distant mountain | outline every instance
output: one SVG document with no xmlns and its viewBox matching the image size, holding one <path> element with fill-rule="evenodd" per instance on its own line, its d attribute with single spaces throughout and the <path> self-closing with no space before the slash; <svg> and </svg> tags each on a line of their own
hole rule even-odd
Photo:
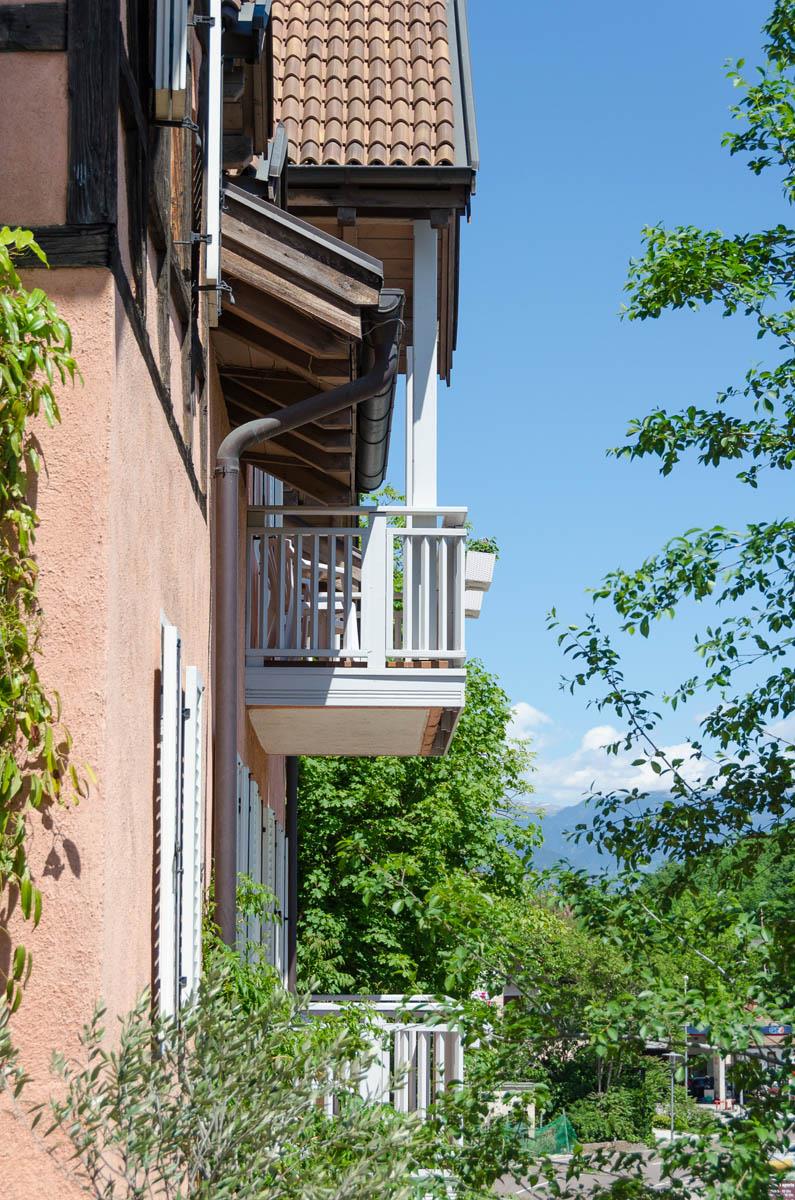
<svg viewBox="0 0 795 1200">
<path fill-rule="evenodd" d="M 585 801 L 575 805 L 564 807 L 550 807 L 537 814 L 544 840 L 534 853 L 534 865 L 540 868 L 548 867 L 565 858 L 574 867 L 596 873 L 615 866 L 615 860 L 610 856 L 600 853 L 593 843 L 569 841 L 565 835 L 581 823 L 590 824 L 593 810 Z"/>
</svg>

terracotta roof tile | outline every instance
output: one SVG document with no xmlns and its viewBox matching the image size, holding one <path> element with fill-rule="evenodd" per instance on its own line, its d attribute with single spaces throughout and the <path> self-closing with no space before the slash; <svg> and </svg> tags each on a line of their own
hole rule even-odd
<svg viewBox="0 0 795 1200">
<path fill-rule="evenodd" d="M 452 165 L 455 161 L 453 91 L 445 0 L 273 0 L 271 13 L 275 76 L 274 87 L 275 115 L 285 123 L 291 161 L 305 164 Z"/>
</svg>

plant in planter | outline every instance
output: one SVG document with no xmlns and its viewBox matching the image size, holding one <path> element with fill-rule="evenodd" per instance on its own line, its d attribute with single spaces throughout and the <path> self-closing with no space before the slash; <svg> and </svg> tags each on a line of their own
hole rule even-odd
<svg viewBox="0 0 795 1200">
<path fill-rule="evenodd" d="M 465 572 L 467 590 L 486 591 L 490 587 L 493 577 L 495 563 L 499 553 L 495 539 L 487 537 L 485 538 L 468 539 L 467 544 Z M 468 603 L 467 608 L 476 606 Z"/>
</svg>

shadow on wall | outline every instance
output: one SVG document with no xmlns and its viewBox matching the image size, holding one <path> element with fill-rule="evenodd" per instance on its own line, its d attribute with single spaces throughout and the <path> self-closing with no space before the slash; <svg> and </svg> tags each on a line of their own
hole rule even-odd
<svg viewBox="0 0 795 1200">
<path fill-rule="evenodd" d="M 41 827 L 50 840 L 50 846 L 44 863 L 43 876 L 59 880 L 67 868 L 75 878 L 80 878 L 82 867 L 80 852 L 75 842 L 64 834 L 59 822 L 57 805 L 50 804 L 37 813 L 30 814 L 34 817 L 38 816 Z M 3 903 L 0 907 L 0 978 L 7 978 L 11 969 L 11 941 L 7 933 L 7 928 L 15 913 L 19 902 L 18 890 L 14 887 L 7 887 L 2 894 Z"/>
</svg>

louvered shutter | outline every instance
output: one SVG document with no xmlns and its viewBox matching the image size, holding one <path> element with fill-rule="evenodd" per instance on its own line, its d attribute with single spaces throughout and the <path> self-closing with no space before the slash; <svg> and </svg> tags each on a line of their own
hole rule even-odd
<svg viewBox="0 0 795 1200">
<path fill-rule="evenodd" d="M 183 769 L 182 905 L 181 956 L 181 998 L 183 1002 L 196 991 L 201 973 L 201 924 L 202 920 L 204 836 L 203 829 L 203 704 L 204 688 L 200 673 L 195 666 L 186 669 Z"/>
<path fill-rule="evenodd" d="M 286 835 L 278 820 L 275 824 L 275 877 L 274 888 L 278 918 L 274 931 L 276 951 L 274 964 L 281 978 L 285 981 L 287 960 L 286 947 L 287 881 Z"/>
<path fill-rule="evenodd" d="M 271 892 L 275 892 L 275 819 L 273 811 L 269 808 L 265 808 L 263 816 L 263 845 L 262 882 Z M 272 917 L 274 905 L 271 901 L 270 908 L 271 917 L 267 922 L 264 932 L 263 942 L 266 948 L 266 959 L 272 965 L 276 965 L 276 928 Z"/>
<path fill-rule="evenodd" d="M 180 122 L 187 114 L 187 61 L 189 0 L 156 0 L 155 52 L 155 120 Z"/>
<path fill-rule="evenodd" d="M 256 883 L 262 883 L 262 842 L 263 810 L 258 788 L 255 780 L 250 780 L 249 791 L 249 841 L 248 872 L 252 880 Z M 261 941 L 262 932 L 260 919 L 254 916 L 249 916 L 247 924 L 247 936 L 249 942 L 258 945 Z"/>
<path fill-rule="evenodd" d="M 238 807 L 237 834 L 236 875 L 249 874 L 249 830 L 250 808 L 249 802 L 250 784 L 250 772 L 238 757 L 237 780 L 237 803 Z M 239 928 L 239 913 L 237 923 Z"/>
<path fill-rule="evenodd" d="M 181 900 L 181 852 L 183 749 L 183 705 L 181 685 L 181 643 L 176 627 L 164 623 L 161 628 L 161 662 L 159 772 L 159 809 L 158 870 L 156 906 L 157 948 L 157 989 L 159 1009 L 162 1015 L 170 1015 L 176 1012 L 179 1003 Z"/>
</svg>

